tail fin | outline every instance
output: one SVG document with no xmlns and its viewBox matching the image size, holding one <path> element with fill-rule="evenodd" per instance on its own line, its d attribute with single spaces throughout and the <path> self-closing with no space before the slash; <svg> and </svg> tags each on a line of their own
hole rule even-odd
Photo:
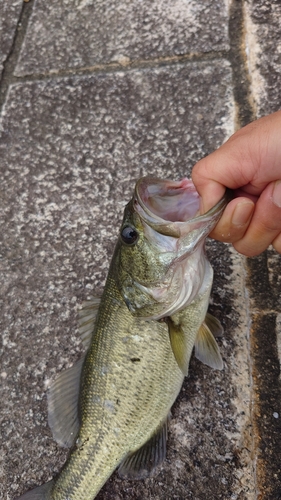
<svg viewBox="0 0 281 500">
<path fill-rule="evenodd" d="M 48 500 L 50 499 L 50 495 L 54 482 L 53 480 L 50 481 L 36 488 L 25 493 L 16 500 Z"/>
</svg>

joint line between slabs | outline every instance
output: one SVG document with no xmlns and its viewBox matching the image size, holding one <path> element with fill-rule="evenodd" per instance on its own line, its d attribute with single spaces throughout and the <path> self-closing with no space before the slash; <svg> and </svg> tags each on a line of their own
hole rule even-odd
<svg viewBox="0 0 281 500">
<path fill-rule="evenodd" d="M 0 113 L 5 102 L 9 87 L 14 81 L 14 70 L 17 64 L 19 56 L 23 41 L 24 41 L 29 19 L 32 11 L 34 0 L 24 0 L 22 4 L 21 10 L 17 24 L 12 44 L 9 52 L 3 64 L 3 68 L 2 75 L 0 81 Z"/>
<path fill-rule="evenodd" d="M 98 64 L 88 67 L 72 68 L 60 70 L 54 70 L 44 73 L 38 73 L 20 76 L 12 76 L 10 83 L 11 84 L 26 82 L 40 81 L 63 78 L 87 76 L 102 73 L 112 73 L 117 72 L 132 71 L 137 69 L 141 70 L 159 68 L 166 66 L 172 66 L 188 64 L 198 62 L 206 62 L 216 60 L 229 60 L 228 51 L 222 51 L 218 52 L 185 54 L 180 56 L 170 56 L 146 60 L 143 59 L 130 61 L 126 64 L 122 64 L 118 62 L 110 62 L 106 64 Z"/>
</svg>

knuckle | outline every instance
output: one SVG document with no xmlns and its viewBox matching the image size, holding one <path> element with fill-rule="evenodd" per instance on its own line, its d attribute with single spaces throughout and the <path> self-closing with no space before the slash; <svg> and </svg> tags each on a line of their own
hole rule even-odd
<svg viewBox="0 0 281 500">
<path fill-rule="evenodd" d="M 267 216 L 261 217 L 259 221 L 258 222 L 260 227 L 260 231 L 263 233 L 273 233 L 277 231 L 281 231 L 281 217 L 279 213 L 276 217 L 273 213 L 271 216 Z"/>
<path fill-rule="evenodd" d="M 260 223 L 260 229 L 262 233 L 271 234 L 275 235 L 276 233 L 277 232 L 281 230 L 281 224 L 277 222 L 271 221 L 269 222 L 265 221 Z"/>
<path fill-rule="evenodd" d="M 253 257 L 258 255 L 263 252 L 266 248 L 266 246 L 258 246 L 245 238 L 233 243 L 234 248 L 240 253 L 248 257 Z"/>
</svg>

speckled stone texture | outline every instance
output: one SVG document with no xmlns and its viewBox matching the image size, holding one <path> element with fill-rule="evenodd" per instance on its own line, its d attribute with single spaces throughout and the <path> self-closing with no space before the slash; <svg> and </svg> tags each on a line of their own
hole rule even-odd
<svg viewBox="0 0 281 500">
<path fill-rule="evenodd" d="M 80 348 L 76 325 L 77 307 L 93 290 L 100 292 L 105 278 L 124 204 L 130 197 L 136 178 L 147 174 L 176 178 L 190 174 L 192 163 L 219 145 L 230 132 L 233 120 L 230 64 L 213 61 L 211 65 L 207 63 L 174 66 L 142 71 L 135 70 L 87 77 L 49 80 L 11 86 L 3 114 L 0 150 L 2 172 L 1 195 L 1 270 L 4 285 L 1 290 L 2 330 L 4 345 L 1 374 L 3 380 L 1 417 L 4 441 L 1 455 L 4 462 L 5 481 L 15 493 L 45 481 L 57 471 L 65 459 L 65 453 L 58 449 L 52 440 L 46 421 L 45 391 L 50 377 L 76 359 Z M 171 436 L 170 461 L 176 457 L 176 470 L 170 475 L 168 461 L 160 477 L 165 495 L 182 495 L 194 464 L 196 472 L 185 498 L 193 498 L 211 462 L 214 468 L 209 488 L 218 488 L 215 472 L 217 461 L 224 466 L 217 469 L 224 479 L 221 483 L 219 499 L 232 484 L 233 455 L 231 442 L 221 434 L 219 428 L 223 419 L 229 428 L 234 429 L 236 419 L 229 403 L 217 396 L 215 391 L 225 394 L 226 386 L 220 386 L 227 372 L 212 375 L 209 381 L 210 371 L 194 362 L 194 369 L 175 413 L 182 416 L 174 421 L 175 434 Z M 134 491 L 132 498 L 157 497 L 157 482 L 150 480 L 132 485 L 116 480 L 108 485 L 99 498 L 116 498 L 111 491 Z M 208 464 L 199 467 L 198 461 L 203 461 L 194 432 L 200 421 L 203 451 L 210 453 Z M 206 417 L 205 397 L 218 401 Z M 208 113 L 205 109 L 205 94 L 212 104 Z M 220 259 L 227 258 L 223 254 L 223 246 L 219 246 Z M 187 450 L 191 449 L 190 459 L 184 460 Z M 225 269 L 220 278 L 225 283 Z M 220 287 L 226 294 L 223 282 Z M 219 298 L 217 308 L 221 308 Z"/>
<path fill-rule="evenodd" d="M 92 294 L 102 290 L 124 206 L 130 198 L 137 177 L 149 174 L 176 179 L 190 175 L 192 166 L 198 159 L 214 150 L 248 119 L 279 108 L 281 81 L 278 68 L 280 21 L 279 1 L 206 0 L 124 1 L 60 0 L 56 2 L 11 0 L 0 4 L 1 62 L 7 61 L 0 88 L 0 157 L 0 429 L 0 499 L 15 500 L 19 494 L 52 478 L 61 468 L 68 454 L 53 441 L 47 422 L 46 390 L 56 375 L 78 359 L 82 351 L 77 325 L 78 308 Z M 173 408 L 170 422 L 167 458 L 154 477 L 143 481 L 123 481 L 114 473 L 98 496 L 97 500 L 276 500 L 281 498 L 281 397 L 280 378 L 281 340 L 280 257 L 271 248 L 259 257 L 247 260 L 228 245 L 209 240 L 206 248 L 215 272 L 210 310 L 224 325 L 224 334 L 218 341 L 224 361 L 223 372 L 213 371 L 192 357 L 189 375 Z"/>
<path fill-rule="evenodd" d="M 3 69 L 3 64 L 9 53 L 11 49 L 17 25 L 20 15 L 22 7 L 22 0 L 11 0 L 7 2 L 3 0 L 0 4 L 0 76 Z"/>
<path fill-rule="evenodd" d="M 281 498 L 281 453 L 280 449 L 281 423 L 281 388 L 280 381 L 281 343 L 280 256 L 274 250 L 270 249 L 260 256 L 248 261 L 248 284 L 250 295 L 252 315 L 251 340 L 251 352 L 254 365 L 253 373 L 254 395 L 254 413 L 257 456 L 256 474 L 259 493 L 262 499 L 276 499 Z M 279 1 L 247 1 L 246 8 L 246 41 L 248 53 L 249 73 L 257 117 L 279 110 L 281 101 L 281 6 Z"/>
<path fill-rule="evenodd" d="M 281 74 L 281 4 L 277 1 L 271 1 L 255 0 L 246 3 L 247 14 L 248 16 L 246 41 L 249 53 L 249 63 L 250 75 L 252 82 L 254 98 L 257 106 L 257 115 L 262 116 L 280 109 L 281 97 L 281 88 L 280 84 Z"/>
<path fill-rule="evenodd" d="M 101 0 L 59 0 L 54 8 L 53 3 L 42 0 L 36 0 L 16 71 L 16 75 L 22 75 L 67 69 L 94 66 L 98 64 L 119 61 L 125 64 L 130 60 L 172 56 L 195 52 L 206 52 L 228 49 L 227 16 L 227 0 L 206 0 L 200 3 L 194 0 L 123 0 L 119 2 L 112 0 L 105 2 Z"/>
</svg>

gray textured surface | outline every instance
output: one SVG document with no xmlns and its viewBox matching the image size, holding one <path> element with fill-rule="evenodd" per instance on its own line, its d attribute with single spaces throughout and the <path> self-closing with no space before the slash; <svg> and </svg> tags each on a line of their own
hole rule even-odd
<svg viewBox="0 0 281 500">
<path fill-rule="evenodd" d="M 0 151 L 3 173 L 1 201 L 3 217 L 1 226 L 2 274 L 5 287 L 2 291 L 1 309 L 7 322 L 1 324 L 4 341 L 2 369 L 4 400 L 9 399 L 11 388 L 16 383 L 17 390 L 1 414 L 4 419 L 5 437 L 15 425 L 14 437 L 21 436 L 21 446 L 11 456 L 4 443 L 5 468 L 8 472 L 8 483 L 12 482 L 21 491 L 27 486 L 46 480 L 57 468 L 64 453 L 58 452 L 55 462 L 55 448 L 46 425 L 44 382 L 73 358 L 79 347 L 75 329 L 76 306 L 94 289 L 100 291 L 107 269 L 124 203 L 130 197 L 135 180 L 141 175 L 151 174 L 174 177 L 188 175 L 194 162 L 223 141 L 232 120 L 233 106 L 230 87 L 231 75 L 228 63 L 215 62 L 173 67 L 173 76 L 169 67 L 142 71 L 136 70 L 88 77 L 50 80 L 12 86 L 4 109 L 0 145 Z M 226 446 L 224 438 L 218 449 L 213 446 L 213 460 L 223 453 L 222 447 Z M 212 105 L 210 113 L 205 113 L 205 96 L 207 92 Z M 203 75 L 200 93 L 195 84 Z M 35 465 L 37 474 L 34 481 L 30 471 Z M 141 492 L 144 486 L 139 483 L 135 488 Z M 184 484 L 182 479 L 178 484 L 180 493 Z M 172 489 L 168 476 L 167 491 Z M 17 381 L 22 389 L 18 393 Z"/>
<path fill-rule="evenodd" d="M 21 2 L 0 5 L 5 15 L 0 32 L 5 42 L 1 47 L 6 70 L 0 85 L 0 93 L 4 103 L 0 113 L 0 330 L 1 334 L 0 387 L 0 499 L 13 500 L 22 492 L 51 478 L 64 463 L 67 453 L 55 444 L 47 424 L 46 390 L 54 376 L 77 359 L 82 349 L 77 330 L 77 309 L 91 293 L 102 290 L 124 204 L 129 199 L 136 178 L 147 173 L 176 179 L 189 174 L 194 162 L 220 145 L 242 123 L 238 118 L 276 110 L 280 105 L 279 44 L 279 2 L 205 1 L 105 2 L 62 0 L 54 3 L 32 0 L 24 5 L 19 37 L 14 38 Z M 210 310 L 223 322 L 225 333 L 219 342 L 225 364 L 223 372 L 215 372 L 192 359 L 189 376 L 173 409 L 170 423 L 167 459 L 155 477 L 139 482 L 126 482 L 113 475 L 98 496 L 99 500 L 173 500 L 227 500 L 279 500 L 281 493 L 281 391 L 279 381 L 281 349 L 280 256 L 270 249 L 257 258 L 246 260 L 227 245 L 209 241 L 208 253 L 216 271 Z M 128 57 L 135 62 L 130 69 Z"/>
<path fill-rule="evenodd" d="M 280 85 L 281 73 L 281 7 L 280 2 L 272 2 L 260 0 L 249 2 L 247 9 L 249 17 L 248 36 L 248 43 L 250 59 L 250 71 L 255 98 L 257 105 L 257 112 L 259 116 L 273 112 L 280 108 L 281 98 L 281 89 Z"/>
<path fill-rule="evenodd" d="M 253 392 L 255 430 L 256 462 L 256 475 L 260 498 L 280 499 L 281 493 L 281 458 L 280 449 L 281 423 L 281 396 L 280 373 L 281 354 L 280 275 L 280 256 L 270 249 L 257 258 L 248 260 L 248 284 L 250 295 L 252 328 L 250 337 L 253 368 Z M 281 10 L 280 2 L 252 1 L 246 4 L 246 41 L 252 96 L 255 104 L 256 116 L 262 116 L 280 109 L 281 97 L 281 46 L 280 42 L 281 28 Z"/>
<path fill-rule="evenodd" d="M 227 2 L 223 0 L 209 0 L 199 3 L 193 0 L 124 0 L 119 2 L 98 0 L 59 0 L 54 8 L 53 4 L 44 0 L 36 0 L 16 71 L 17 75 L 40 73 L 72 68 L 89 67 L 102 63 L 130 60 L 179 55 L 191 52 L 205 52 L 228 49 L 227 18 Z"/>
<path fill-rule="evenodd" d="M 12 47 L 13 42 L 15 33 L 19 19 L 22 7 L 22 0 L 12 0 L 8 2 L 2 0 L 0 3 L 0 76 L 3 69 L 3 63 L 7 57 Z"/>
</svg>

